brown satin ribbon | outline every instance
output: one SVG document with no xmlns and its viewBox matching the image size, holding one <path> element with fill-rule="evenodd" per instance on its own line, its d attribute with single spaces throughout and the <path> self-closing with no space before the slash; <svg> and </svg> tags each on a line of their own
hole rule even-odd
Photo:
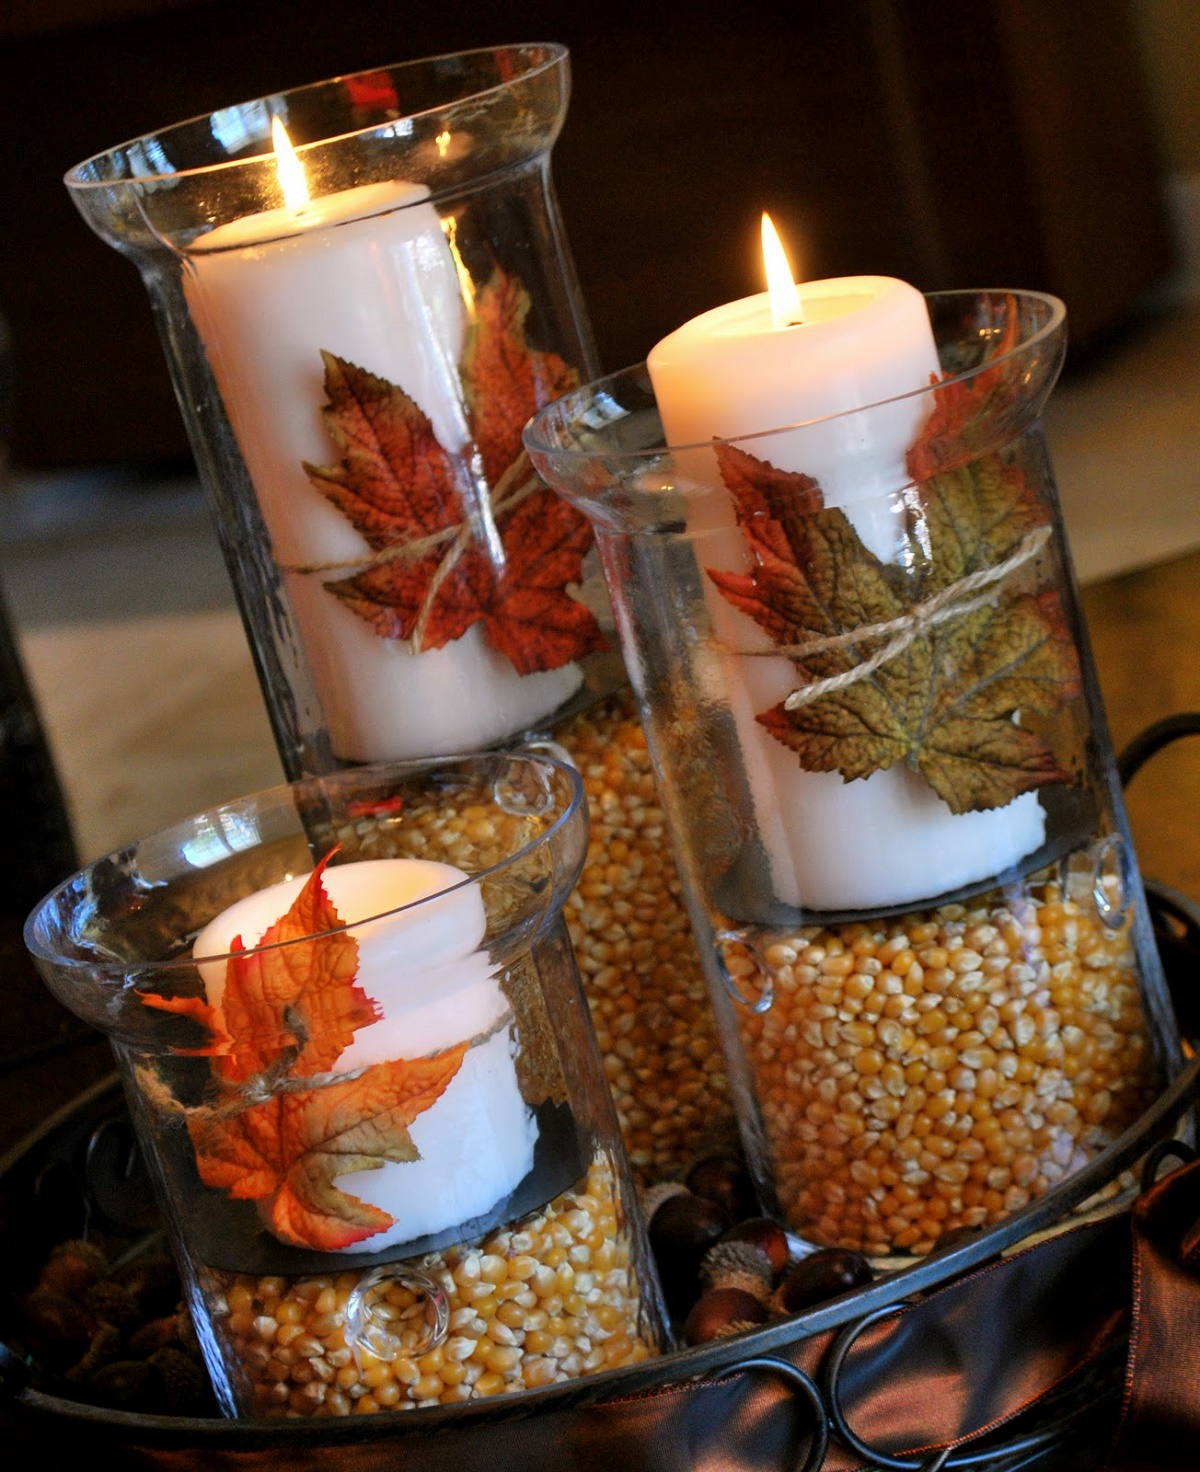
<svg viewBox="0 0 1200 1472">
<path fill-rule="evenodd" d="M 1177 1170 L 1157 1183 L 1138 1200 L 1132 1214 L 1133 1250 L 1133 1304 L 1124 1407 L 1115 1448 L 1105 1472 L 1195 1472 L 1200 1466 L 1200 1165 L 1200 1161 Z"/>
<path fill-rule="evenodd" d="M 130 1418 L 124 1425 L 32 1414 L 30 1405 L 0 1417 L 0 1441 L 18 1469 L 81 1459 L 134 1472 L 261 1472 L 282 1467 L 294 1472 L 527 1472 L 789 1472 L 808 1458 L 812 1410 L 782 1376 L 750 1369 L 725 1379 L 671 1384 L 653 1393 L 596 1404 L 546 1408 L 531 1416 L 518 1407 L 483 1421 L 469 1417 L 431 1432 L 414 1417 L 365 1417 L 351 1425 L 326 1422 L 273 1427 Z M 990 1427 L 1004 1440 L 1019 1416 L 1116 1342 L 1124 1329 L 1129 1283 L 1128 1226 L 1119 1217 L 1076 1229 L 964 1276 L 870 1328 L 849 1353 L 841 1386 L 842 1405 L 855 1434 L 891 1454 L 908 1455 L 975 1437 Z M 789 1346 L 784 1356 L 815 1376 L 833 1335 L 821 1335 Z M 825 1472 L 848 1472 L 864 1463 L 834 1443 L 824 1464 Z M 756 1354 L 754 1336 L 746 1336 L 746 1355 Z M 1071 1470 L 1095 1463 L 1053 1462 Z"/>
</svg>

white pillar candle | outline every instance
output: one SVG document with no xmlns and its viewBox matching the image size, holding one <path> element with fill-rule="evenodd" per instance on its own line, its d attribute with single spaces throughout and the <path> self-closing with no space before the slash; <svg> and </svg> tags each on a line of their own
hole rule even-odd
<svg viewBox="0 0 1200 1472">
<path fill-rule="evenodd" d="M 913 287 L 890 278 L 862 276 L 807 283 L 800 288 L 804 321 L 776 326 L 768 292 L 728 304 L 691 320 L 654 347 L 647 362 L 669 445 L 701 447 L 678 455 L 688 502 L 688 527 L 699 567 L 748 572 L 754 564 L 707 441 L 755 435 L 778 426 L 798 426 L 742 447 L 781 470 L 805 473 L 819 482 L 826 505 L 842 507 L 866 547 L 885 561 L 897 561 L 902 550 L 900 490 L 909 482 L 904 460 L 928 409 L 924 397 L 896 398 L 928 385 L 939 364 L 924 300 Z M 838 773 L 804 772 L 796 755 L 754 720 L 797 688 L 797 673 L 789 659 L 729 654 L 773 647 L 767 635 L 705 579 L 705 598 L 714 633 L 725 651 L 719 657 L 776 900 L 818 912 L 869 909 L 922 900 L 986 878 L 1040 846 L 1044 838 L 1044 813 L 1034 793 L 1023 794 L 1002 809 L 955 815 L 920 776 L 897 766 L 848 783 Z M 872 404 L 871 414 L 810 423 Z"/>
<path fill-rule="evenodd" d="M 389 1213 L 395 1224 L 348 1250 L 372 1251 L 458 1226 L 483 1214 L 512 1192 L 530 1170 L 539 1127 L 520 1093 L 511 1026 L 501 1025 L 510 1008 L 482 943 L 487 924 L 481 893 L 462 871 L 444 863 L 386 858 L 326 867 L 322 881 L 332 903 L 358 944 L 357 984 L 376 1005 L 380 1019 L 358 1030 L 332 1067 L 338 1073 L 388 1061 L 424 1056 L 497 1029 L 494 1036 L 468 1050 L 459 1069 L 439 1099 L 413 1122 L 408 1131 L 422 1158 L 338 1176 L 338 1188 Z M 219 914 L 198 934 L 192 950 L 211 1005 L 219 1006 L 225 985 L 226 958 L 236 936 L 248 950 L 286 913 L 310 876 L 302 875 L 249 895 Z"/>
<path fill-rule="evenodd" d="M 430 419 L 439 442 L 451 454 L 469 447 L 458 372 L 466 325 L 459 278 L 436 211 L 424 186 L 397 182 L 352 187 L 296 208 L 278 207 L 217 227 L 192 243 L 185 258 L 184 292 L 259 503 L 277 564 L 285 570 L 368 559 L 371 549 L 349 521 L 312 486 L 303 466 L 334 464 L 338 455 L 323 425 L 323 349 L 401 387 Z M 582 682 L 578 666 L 523 676 L 485 641 L 479 624 L 451 644 L 413 654 L 403 641 L 383 638 L 321 584 L 353 572 L 284 573 L 306 657 L 337 756 L 362 761 L 442 754 L 487 746 L 535 723 L 567 699 Z"/>
</svg>

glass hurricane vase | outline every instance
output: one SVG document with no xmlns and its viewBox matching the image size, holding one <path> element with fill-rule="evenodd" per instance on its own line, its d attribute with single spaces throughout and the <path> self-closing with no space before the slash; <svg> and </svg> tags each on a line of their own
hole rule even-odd
<svg viewBox="0 0 1200 1472">
<path fill-rule="evenodd" d="M 591 519 L 660 782 L 732 1082 L 743 1137 L 763 1197 L 808 1239 L 881 1254 L 928 1251 L 951 1229 L 985 1226 L 1026 1203 L 1100 1152 L 1136 1115 L 1178 1052 L 1080 617 L 1039 417 L 1063 358 L 1062 305 L 1038 294 L 949 293 L 927 299 L 943 375 L 935 385 L 834 416 L 740 439 L 666 448 L 656 394 L 640 368 L 571 393 L 541 413 L 525 433 L 535 466 Z"/>
<path fill-rule="evenodd" d="M 345 764 L 481 749 L 539 722 L 582 690 L 582 661 L 604 644 L 594 614 L 576 595 L 590 534 L 585 520 L 555 500 L 532 474 L 519 437 L 527 416 L 593 368 L 593 350 L 550 180 L 550 151 L 565 116 L 570 75 L 563 47 L 531 44 L 433 58 L 349 76 L 232 106 L 121 145 L 70 170 L 66 185 L 89 226 L 137 265 L 153 303 L 182 412 L 216 516 L 287 775 L 291 778 Z"/>
</svg>

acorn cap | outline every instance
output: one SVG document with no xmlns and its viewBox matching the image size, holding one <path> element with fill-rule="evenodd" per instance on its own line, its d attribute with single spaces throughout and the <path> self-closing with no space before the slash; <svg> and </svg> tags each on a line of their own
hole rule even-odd
<svg viewBox="0 0 1200 1472">
<path fill-rule="evenodd" d="M 648 1225 L 659 1208 L 670 1198 L 679 1194 L 687 1194 L 687 1188 L 680 1183 L 674 1182 L 661 1182 L 648 1188 L 639 1195 L 644 1221 Z"/>
<path fill-rule="evenodd" d="M 770 1296 L 773 1274 L 770 1259 L 763 1249 L 752 1243 L 734 1240 L 721 1240 L 708 1250 L 701 1265 L 701 1277 L 708 1288 L 733 1287 L 745 1288 L 766 1302 Z M 729 1281 L 734 1277 L 752 1280 L 756 1286 L 751 1287 L 746 1283 Z"/>
<path fill-rule="evenodd" d="M 733 1288 L 749 1294 L 765 1306 L 769 1305 L 772 1297 L 772 1287 L 769 1281 L 764 1281 L 758 1274 L 735 1271 L 731 1271 L 722 1274 L 711 1282 L 710 1287 L 714 1289 L 723 1288 Z"/>
<path fill-rule="evenodd" d="M 756 1330 L 762 1327 L 761 1321 L 744 1320 L 746 1321 L 734 1321 L 716 1329 L 712 1339 L 717 1340 Z"/>
<path fill-rule="evenodd" d="M 208 1378 L 203 1367 L 186 1352 L 176 1347 L 166 1346 L 157 1350 L 149 1356 L 149 1362 L 161 1373 L 164 1389 L 164 1402 L 168 1412 L 178 1412 L 197 1405 L 205 1399 L 209 1388 Z"/>
<path fill-rule="evenodd" d="M 764 1251 L 770 1261 L 773 1273 L 776 1277 L 787 1268 L 790 1258 L 790 1248 L 786 1233 L 777 1223 L 762 1217 L 751 1217 L 736 1223 L 725 1235 L 725 1239 L 751 1242 Z"/>
</svg>

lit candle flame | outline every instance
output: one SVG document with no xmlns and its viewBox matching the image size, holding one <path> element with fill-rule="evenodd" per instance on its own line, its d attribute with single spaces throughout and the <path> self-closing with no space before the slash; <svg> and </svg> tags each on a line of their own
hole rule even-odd
<svg viewBox="0 0 1200 1472">
<path fill-rule="evenodd" d="M 446 158 L 450 145 L 452 136 L 449 130 L 445 129 L 436 136 L 435 141 L 440 157 Z"/>
<path fill-rule="evenodd" d="M 773 322 L 776 329 L 803 323 L 804 317 L 793 272 L 778 234 L 768 214 L 762 214 L 762 248 Z"/>
<path fill-rule="evenodd" d="M 294 216 L 302 213 L 310 203 L 310 195 L 303 167 L 295 152 L 284 126 L 278 116 L 273 115 L 271 120 L 272 136 L 279 182 L 284 198 L 285 206 Z"/>
</svg>

